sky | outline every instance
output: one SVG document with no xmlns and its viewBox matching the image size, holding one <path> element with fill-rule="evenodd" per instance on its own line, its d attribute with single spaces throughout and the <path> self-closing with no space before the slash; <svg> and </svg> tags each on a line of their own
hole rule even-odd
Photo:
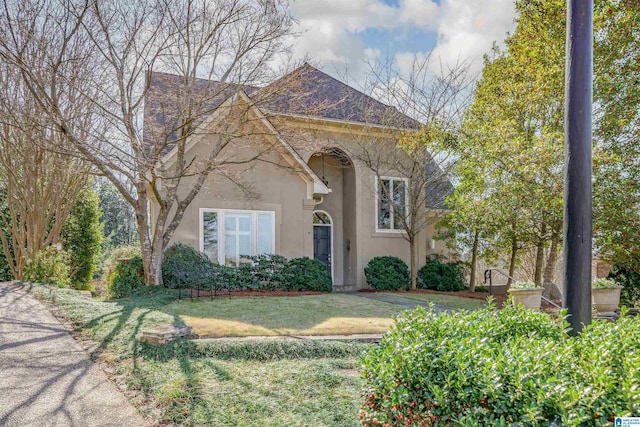
<svg viewBox="0 0 640 427">
<path fill-rule="evenodd" d="M 422 57 L 429 54 L 445 67 L 464 61 L 468 63 L 472 73 L 479 73 L 482 68 L 482 56 L 490 51 L 494 41 L 501 43 L 508 32 L 514 29 L 515 8 L 512 0 L 291 0 L 291 13 L 297 21 L 296 30 L 299 34 L 293 48 L 293 54 L 296 59 L 308 58 L 313 65 L 318 65 L 324 71 L 337 77 L 345 73 L 357 79 L 366 73 L 368 60 L 394 61 L 400 69 L 409 70 L 415 56 Z"/>
</svg>

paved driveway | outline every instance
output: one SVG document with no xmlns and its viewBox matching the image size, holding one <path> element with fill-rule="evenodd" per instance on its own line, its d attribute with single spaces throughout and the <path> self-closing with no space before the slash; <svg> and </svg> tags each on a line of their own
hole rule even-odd
<svg viewBox="0 0 640 427">
<path fill-rule="evenodd" d="M 397 305 L 401 306 L 402 308 L 411 310 L 421 306 L 425 308 L 429 308 L 429 302 L 402 297 L 401 295 L 395 295 L 376 292 L 352 292 L 349 294 L 357 296 Z M 458 309 L 440 304 L 433 304 L 433 310 L 437 313 L 448 311 L 455 311 Z"/>
<path fill-rule="evenodd" d="M 147 426 L 148 424 L 112 383 L 98 366 L 89 360 L 87 355 L 46 307 L 17 285 L 0 283 L 0 426 Z"/>
</svg>

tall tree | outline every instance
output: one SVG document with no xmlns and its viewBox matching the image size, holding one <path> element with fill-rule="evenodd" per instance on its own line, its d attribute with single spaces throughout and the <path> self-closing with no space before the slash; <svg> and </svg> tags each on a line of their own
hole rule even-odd
<svg viewBox="0 0 640 427">
<path fill-rule="evenodd" d="M 70 277 L 72 286 L 77 289 L 89 289 L 100 258 L 102 237 L 102 225 L 100 221 L 102 213 L 100 209 L 98 195 L 94 188 L 94 180 L 89 180 L 80 193 L 67 221 L 62 228 L 61 235 L 65 250 L 70 254 Z"/>
<path fill-rule="evenodd" d="M 382 225 L 400 231 L 409 244 L 410 256 L 411 288 L 416 289 L 417 285 L 418 239 L 427 227 L 441 219 L 444 208 L 444 199 L 452 190 L 449 171 L 455 162 L 448 148 L 455 137 L 468 97 L 470 81 L 466 64 L 460 64 L 451 69 L 439 69 L 432 58 L 414 58 L 411 70 L 403 73 L 394 62 L 373 65 L 369 74 L 367 89 L 372 95 L 393 107 L 383 121 L 390 129 L 414 128 L 403 132 L 393 131 L 381 138 L 373 138 L 369 135 L 357 139 L 356 144 L 348 148 L 350 157 L 375 175 L 377 187 L 372 189 L 377 195 L 378 201 L 388 208 L 383 219 L 378 211 L 378 226 Z M 385 178 L 390 175 L 401 180 L 391 181 Z"/>
<path fill-rule="evenodd" d="M 636 272 L 640 271 L 640 4 L 635 1 L 600 0 L 595 2 L 594 21 L 594 147 L 596 151 L 594 157 L 594 227 L 595 247 L 603 257 L 613 263 Z"/>
<path fill-rule="evenodd" d="M 226 147 L 243 136 L 238 122 L 249 119 L 246 110 L 230 103 L 219 105 L 221 100 L 230 99 L 243 88 L 270 80 L 273 74 L 267 63 L 285 50 L 285 37 L 290 33 L 291 23 L 286 2 L 278 0 L 145 0 L 135 2 L 71 0 L 27 0 L 17 3 L 11 0 L 4 0 L 0 16 L 0 59 L 18 68 L 26 85 L 48 115 L 53 128 L 114 185 L 135 211 L 147 284 L 160 284 L 163 252 L 188 207 L 213 171 L 224 175 L 226 165 L 252 161 L 255 157 L 231 158 L 221 155 Z M 161 111 L 152 113 L 164 115 L 161 124 L 143 136 L 141 119 L 154 69 L 179 75 L 178 87 L 168 89 L 175 99 Z M 78 116 L 67 114 L 63 107 L 79 100 L 89 100 L 100 114 L 93 117 L 94 130 L 88 138 L 75 132 Z M 188 154 L 187 144 L 193 137 L 213 132 L 217 134 L 218 140 L 208 157 L 194 157 Z M 234 119 L 218 121 L 215 130 L 206 119 L 215 110 Z M 168 164 L 161 161 L 169 150 L 176 154 Z M 158 206 L 152 217 L 148 207 L 151 202 Z M 198 83 L 197 76 L 207 77 L 206 84 Z"/>
<path fill-rule="evenodd" d="M 552 233 L 561 228 L 562 204 L 562 163 L 563 143 L 562 123 L 563 66 L 564 46 L 563 42 L 564 26 L 556 17 L 563 15 L 564 3 L 556 1 L 517 1 L 518 22 L 515 32 L 505 40 L 506 49 L 495 48 L 492 57 L 486 57 L 482 76 L 474 92 L 474 100 L 465 119 L 464 136 L 458 146 L 458 154 L 475 174 L 467 174 L 467 179 L 482 179 L 481 186 L 488 201 L 487 208 L 498 224 L 494 231 L 510 253 L 509 272 L 513 276 L 518 250 L 524 244 L 537 250 L 535 282 L 542 286 L 545 249 Z M 458 191 L 463 192 L 472 187 L 461 184 Z"/>
<path fill-rule="evenodd" d="M 128 203 L 111 183 L 107 180 L 103 180 L 98 186 L 98 194 L 100 202 L 100 209 L 102 212 L 103 243 L 102 245 L 104 250 L 113 247 L 124 245 L 136 245 L 138 242 L 138 235 L 136 225 L 135 211 L 132 206 Z"/>
<path fill-rule="evenodd" d="M 62 229 L 86 181 L 90 167 L 82 160 L 71 157 L 65 153 L 66 140 L 61 134 L 50 129 L 46 122 L 46 116 L 17 77 L 16 73 L 6 65 L 0 69 L 0 190 L 3 205 L 0 209 L 0 241 L 4 258 L 14 279 L 22 279 L 25 266 L 44 248 L 59 241 Z M 70 108 L 80 108 L 79 104 Z"/>
</svg>

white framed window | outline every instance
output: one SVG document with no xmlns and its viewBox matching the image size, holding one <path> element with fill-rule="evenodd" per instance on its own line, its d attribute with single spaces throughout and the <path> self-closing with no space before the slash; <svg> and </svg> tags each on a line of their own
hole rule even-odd
<svg viewBox="0 0 640 427">
<path fill-rule="evenodd" d="M 376 221 L 376 231 L 383 232 L 400 232 L 404 230 L 403 219 L 407 215 L 408 197 L 408 179 L 395 177 L 376 177 L 376 213 L 375 217 Z"/>
<path fill-rule="evenodd" d="M 242 262 L 242 255 L 249 255 L 270 254 L 275 252 L 275 211 L 258 211 L 217 209 L 200 208 L 200 251 L 209 257 L 213 261 L 217 261 L 220 265 L 237 266 Z"/>
</svg>

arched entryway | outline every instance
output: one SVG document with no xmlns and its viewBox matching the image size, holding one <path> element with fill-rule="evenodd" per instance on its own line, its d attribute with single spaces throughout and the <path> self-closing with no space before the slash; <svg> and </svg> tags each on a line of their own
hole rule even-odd
<svg viewBox="0 0 640 427">
<path fill-rule="evenodd" d="M 357 278 L 356 237 L 356 178 L 354 166 L 349 157 L 342 149 L 331 147 L 322 149 L 310 156 L 308 164 L 318 177 L 331 189 L 331 193 L 327 195 L 315 206 L 313 223 L 314 249 L 314 257 L 330 268 L 332 272 L 334 288 L 338 290 L 348 290 L 356 285 Z M 322 224 L 323 220 L 330 222 L 330 228 Z M 315 215 L 321 212 L 325 215 Z"/>
<path fill-rule="evenodd" d="M 328 272 L 334 277 L 332 260 L 333 256 L 333 229 L 332 220 L 330 216 L 327 212 L 320 210 L 313 211 L 313 236 L 314 258 L 324 264 Z"/>
</svg>

